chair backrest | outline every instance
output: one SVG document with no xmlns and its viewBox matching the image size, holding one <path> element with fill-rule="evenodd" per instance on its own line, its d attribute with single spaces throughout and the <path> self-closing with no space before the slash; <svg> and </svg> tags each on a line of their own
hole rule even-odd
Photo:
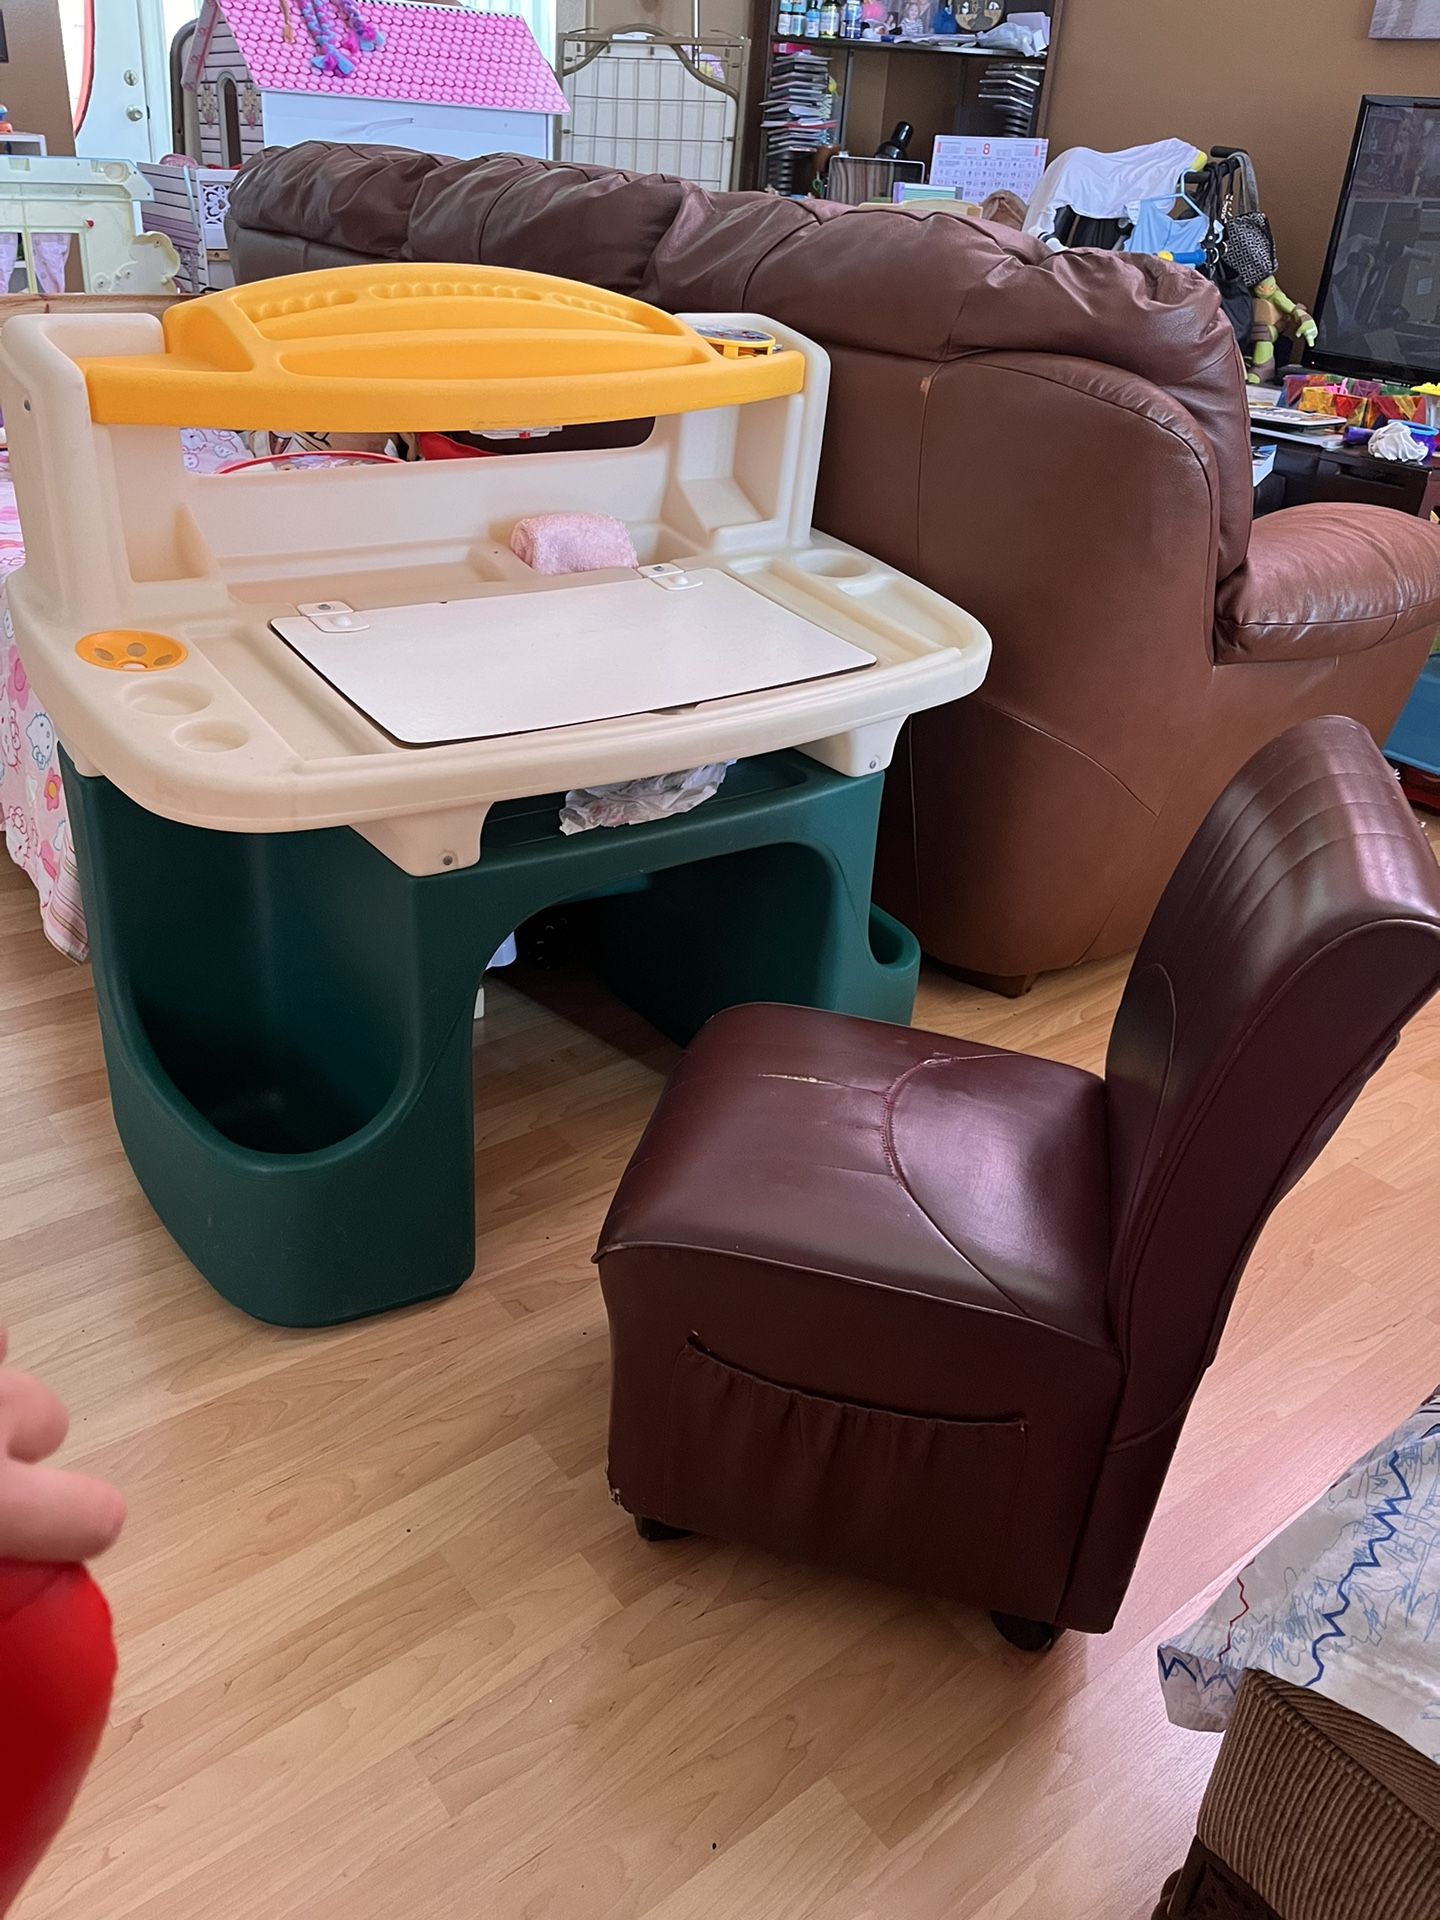
<svg viewBox="0 0 1440 1920">
<path fill-rule="evenodd" d="M 1112 1444 L 1123 1445 L 1166 1424 L 1183 1410 L 1218 1342 L 1240 1273 L 1268 1214 L 1312 1162 L 1410 1018 L 1440 985 L 1440 870 L 1387 765 L 1363 727 L 1332 715 L 1294 727 L 1253 756 L 1218 799 L 1176 869 L 1137 954 L 1111 1036 L 1106 1072 L 1111 1141 L 1113 1255 L 1110 1310 L 1127 1362 L 1124 1396 Z"/>
</svg>

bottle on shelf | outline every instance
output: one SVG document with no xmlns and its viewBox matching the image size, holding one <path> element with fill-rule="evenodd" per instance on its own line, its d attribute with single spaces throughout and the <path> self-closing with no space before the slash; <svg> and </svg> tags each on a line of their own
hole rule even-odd
<svg viewBox="0 0 1440 1920">
<path fill-rule="evenodd" d="M 819 13 L 819 26 L 820 38 L 839 38 L 840 11 L 836 0 L 823 0 Z"/>
<path fill-rule="evenodd" d="M 820 30 L 821 12 L 816 0 L 811 0 L 803 16 L 803 37 L 814 39 L 820 37 Z"/>
<path fill-rule="evenodd" d="M 876 158 L 892 160 L 902 160 L 908 158 L 907 149 L 914 132 L 913 125 L 902 120 L 896 123 L 888 139 L 876 149 Z"/>
<path fill-rule="evenodd" d="M 845 0 L 841 9 L 839 30 L 841 39 L 858 40 L 861 35 L 862 0 Z"/>
</svg>

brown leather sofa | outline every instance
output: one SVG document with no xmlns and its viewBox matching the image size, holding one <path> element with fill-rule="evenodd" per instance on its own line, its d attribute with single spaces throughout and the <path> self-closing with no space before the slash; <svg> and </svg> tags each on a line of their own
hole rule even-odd
<svg viewBox="0 0 1440 1920">
<path fill-rule="evenodd" d="M 389 149 L 315 144 L 262 155 L 237 181 L 231 200 L 231 253 L 240 279 L 382 258 L 473 261 L 568 274 L 678 310 L 750 309 L 804 330 L 830 350 L 834 377 L 816 517 L 821 528 L 882 556 L 973 611 L 994 635 L 993 667 L 980 693 L 912 723 L 888 779 L 876 893 L 941 961 L 985 975 L 1018 978 L 1133 947 L 1180 852 L 1220 787 L 1259 745 L 1295 721 L 1334 710 L 1358 718 L 1379 739 L 1387 732 L 1440 624 L 1440 531 L 1381 508 L 1312 505 L 1253 521 L 1248 422 L 1235 343 L 1213 290 L 1187 268 L 1095 251 L 1048 256 L 1032 238 L 982 222 L 706 192 L 674 180 L 504 157 L 464 163 Z"/>
<path fill-rule="evenodd" d="M 1038 1650 L 1059 1626 L 1106 1631 L 1121 1603 L 1192 1398 L 1216 1349 L 1241 1275 L 1264 1222 L 1328 1140 L 1409 1019 L 1440 986 L 1440 870 L 1381 755 L 1355 721 L 1330 716 L 1295 727 L 1265 746 L 1225 788 L 1171 878 L 1135 959 L 1111 1034 L 1104 1076 L 978 1043 L 796 1007 L 747 1005 L 720 1014 L 702 1031 L 671 1078 L 616 1193 L 596 1253 L 611 1333 L 610 1486 L 648 1538 L 685 1529 L 986 1605 L 1015 1644 Z"/>
</svg>

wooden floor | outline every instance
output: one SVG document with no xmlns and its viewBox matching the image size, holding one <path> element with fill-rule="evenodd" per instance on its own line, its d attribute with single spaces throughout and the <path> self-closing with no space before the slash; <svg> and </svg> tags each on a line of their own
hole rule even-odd
<svg viewBox="0 0 1440 1920">
<path fill-rule="evenodd" d="M 1182 1444 L 1127 1605 L 1109 1637 L 1070 1636 L 1039 1661 L 1006 1649 L 980 1614 L 699 1541 L 647 1547 L 605 1495 L 606 1331 L 589 1256 L 602 1211 L 672 1056 L 649 1032 L 603 1001 L 559 1014 L 498 986 L 476 1040 L 486 1093 L 477 1138 L 483 1269 L 449 1302 L 330 1332 L 290 1333 L 252 1324 L 210 1293 L 169 1243 L 135 1188 L 111 1127 L 88 977 L 46 948 L 26 882 L 0 862 L 0 1300 L 16 1359 L 50 1378 L 73 1405 L 69 1461 L 115 1477 L 132 1502 L 127 1535 L 102 1567 L 122 1650 L 112 1726 L 70 1829 L 18 1909 L 17 1920 L 976 1920 L 1140 1920 L 1185 1849 L 1215 1740 L 1168 1726 L 1156 1684 L 1154 1646 L 1259 1541 L 1417 1403 L 1440 1375 L 1436 1142 L 1440 1111 L 1440 1002 L 1420 1019 L 1262 1242 Z M 1046 982 L 1017 1005 L 927 977 L 917 1018 L 924 1024 L 1098 1066 L 1123 968 L 1110 963 Z"/>
</svg>

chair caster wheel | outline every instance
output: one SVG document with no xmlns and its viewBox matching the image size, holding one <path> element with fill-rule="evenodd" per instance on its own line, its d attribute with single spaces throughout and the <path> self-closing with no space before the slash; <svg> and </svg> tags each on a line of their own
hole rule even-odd
<svg viewBox="0 0 1440 1920">
<path fill-rule="evenodd" d="M 1050 1649 L 1058 1636 L 1056 1628 L 1051 1624 L 1001 1612 L 992 1612 L 991 1619 L 996 1629 L 1007 1642 L 1022 1651 L 1029 1653 L 1041 1653 Z"/>
<path fill-rule="evenodd" d="M 658 1520 L 639 1515 L 635 1517 L 635 1529 L 640 1538 L 649 1542 L 660 1542 L 676 1540 L 690 1537 L 689 1530 L 678 1528 Z"/>
</svg>

